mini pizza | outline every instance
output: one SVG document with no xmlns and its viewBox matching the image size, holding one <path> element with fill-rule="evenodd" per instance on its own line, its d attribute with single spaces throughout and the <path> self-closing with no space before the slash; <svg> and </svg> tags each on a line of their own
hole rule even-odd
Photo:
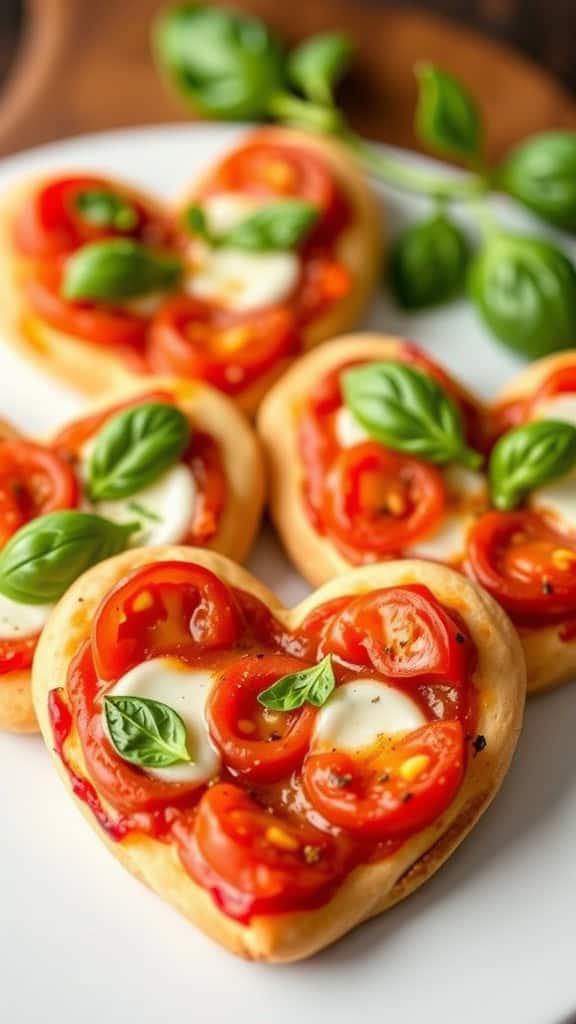
<svg viewBox="0 0 576 1024">
<path fill-rule="evenodd" d="M 502 399 L 496 416 L 411 343 L 372 334 L 341 338 L 304 357 L 272 390 L 260 410 L 259 428 L 269 459 L 272 515 L 292 560 L 312 583 L 318 584 L 354 566 L 397 557 L 424 557 L 459 569 L 483 585 L 503 606 L 520 630 L 528 662 L 528 689 L 533 691 L 556 685 L 576 675 L 576 433 L 573 418 L 576 356 L 568 354 L 532 366 Z M 537 428 L 525 421 L 537 419 Z"/>
<path fill-rule="evenodd" d="M 10 333 L 43 359 L 45 366 L 89 393 L 115 385 L 130 373 L 157 373 L 203 379 L 236 398 L 247 411 L 253 411 L 268 386 L 296 353 L 356 323 L 375 285 L 381 242 L 380 212 L 359 169 L 343 149 L 300 132 L 271 128 L 250 135 L 188 192 L 185 201 L 167 210 L 126 184 L 94 176 L 68 174 L 20 187 L 5 203 L 0 242 L 5 268 L 0 292 L 3 314 Z"/>
<path fill-rule="evenodd" d="M 525 667 L 518 638 L 502 609 L 479 587 L 444 566 L 409 560 L 362 567 L 328 584 L 290 612 L 247 572 L 215 553 L 178 547 L 126 552 L 91 569 L 65 594 L 42 635 L 34 665 L 34 700 L 44 739 L 70 792 L 107 847 L 128 869 L 214 939 L 233 952 L 258 960 L 289 961 L 307 957 L 398 901 L 422 884 L 456 848 L 496 793 L 508 766 L 520 729 L 525 691 Z"/>
<path fill-rule="evenodd" d="M 230 401 L 203 383 L 156 378 L 112 394 L 89 414 L 65 427 L 48 442 L 31 441 L 0 423 L 0 728 L 24 733 L 37 730 L 31 695 L 31 666 L 38 639 L 55 604 L 67 587 L 87 567 L 126 548 L 179 542 L 209 548 L 241 560 L 247 553 L 257 530 L 263 501 L 263 474 L 259 448 L 251 429 Z"/>
</svg>

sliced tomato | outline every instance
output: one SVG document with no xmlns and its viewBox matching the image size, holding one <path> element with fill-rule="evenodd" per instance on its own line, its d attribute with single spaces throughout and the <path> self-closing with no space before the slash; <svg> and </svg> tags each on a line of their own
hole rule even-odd
<svg viewBox="0 0 576 1024">
<path fill-rule="evenodd" d="M 32 260 L 49 261 L 71 252 L 79 246 L 101 238 L 113 236 L 136 237 L 146 241 L 150 244 L 166 241 L 170 234 L 168 223 L 150 208 L 123 188 L 101 178 L 90 176 L 77 176 L 52 180 L 27 201 L 15 220 L 13 234 L 15 245 L 22 255 Z M 94 190 L 108 190 L 131 204 L 136 214 L 136 223 L 124 230 L 96 225 L 82 215 L 78 200 L 82 193 Z"/>
<path fill-rule="evenodd" d="M 546 618 L 556 618 L 573 613 L 576 606 L 576 541 L 561 536 L 553 530 L 538 516 L 527 511 L 509 512 L 492 511 L 479 518 L 469 534 L 466 570 L 519 621 Z"/>
<path fill-rule="evenodd" d="M 149 362 L 153 371 L 206 380 L 229 394 L 237 394 L 275 365 L 280 360 L 296 352 L 299 346 L 294 316 L 287 307 L 270 307 L 254 313 L 242 315 L 232 315 L 201 300 L 190 297 L 181 296 L 169 300 L 160 310 L 151 326 L 148 349 Z"/>
<path fill-rule="evenodd" d="M 194 432 L 185 459 L 193 474 L 198 490 L 192 521 L 186 538 L 188 543 L 196 545 L 203 545 L 213 538 L 217 530 L 225 506 L 227 490 L 226 475 L 217 441 L 207 433 Z"/>
<path fill-rule="evenodd" d="M 97 610 L 92 629 L 92 645 L 95 663 L 100 677 L 106 680 L 116 679 L 136 664 L 148 659 L 165 655 L 193 659 L 203 652 L 230 646 L 236 640 L 240 626 L 238 610 L 230 590 L 214 573 L 197 564 L 177 561 L 166 561 L 149 564 L 137 569 L 119 582 L 102 602 Z"/>
<path fill-rule="evenodd" d="M 345 842 L 338 842 L 301 821 L 295 822 L 272 815 L 256 804 L 245 791 L 231 784 L 220 783 L 208 790 L 201 799 L 194 824 L 183 820 L 176 821 L 173 831 L 183 863 L 194 879 L 210 892 L 216 904 L 227 916 L 245 922 L 255 915 L 280 913 L 318 906 L 327 900 L 345 870 L 347 848 Z"/>
<path fill-rule="evenodd" d="M 78 502 L 78 484 L 71 466 L 57 453 L 39 444 L 22 440 L 0 440 L 0 545 L 4 544 L 12 534 L 31 519 L 46 513 L 75 507 Z"/>
<path fill-rule="evenodd" d="M 301 671 L 308 663 L 283 654 L 250 655 L 240 659 L 223 673 L 211 697 L 207 711 L 208 722 L 211 734 L 222 755 L 227 766 L 240 776 L 261 783 L 271 783 L 286 777 L 300 765 L 308 749 L 313 725 L 316 714 L 315 709 L 308 705 L 293 711 L 270 711 L 257 702 L 258 694 L 274 684 L 282 676 Z"/>
<path fill-rule="evenodd" d="M 576 358 L 574 364 L 561 367 L 549 375 L 543 382 L 537 391 L 532 402 L 535 406 L 540 402 L 554 395 L 561 394 L 572 393 L 576 394 Z"/>
<path fill-rule="evenodd" d="M 109 348 L 139 348 L 145 340 L 149 320 L 121 309 L 87 302 L 71 302 L 61 296 L 62 265 L 54 262 L 36 268 L 34 274 L 27 279 L 25 289 L 31 308 L 38 316 L 56 329 L 94 344 Z"/>
<path fill-rule="evenodd" d="M 0 676 L 15 671 L 21 671 L 29 669 L 32 665 L 34 654 L 39 637 L 39 633 L 33 635 L 16 639 L 0 639 Z"/>
<path fill-rule="evenodd" d="M 397 678 L 430 679 L 437 678 L 456 685 L 462 684 L 469 674 L 473 649 L 471 641 L 463 627 L 440 603 L 427 587 L 419 584 L 408 584 L 374 591 L 351 600 L 347 607 L 334 618 L 327 628 L 323 644 L 323 652 L 336 654 L 341 660 L 357 665 L 370 665 L 380 674 Z"/>
<path fill-rule="evenodd" d="M 531 413 L 538 410 L 538 406 L 555 395 L 564 394 L 576 394 L 576 359 L 574 364 L 563 366 L 546 377 L 535 392 L 497 405 L 492 412 L 493 436 L 497 438 L 509 430 L 520 425 L 530 418 Z"/>
<path fill-rule="evenodd" d="M 308 796 L 314 807 L 331 823 L 358 837 L 379 841 L 409 836 L 431 824 L 447 809 L 458 791 L 464 773 L 464 737 L 461 723 L 457 721 L 442 721 L 428 724 L 409 734 L 371 758 L 360 760 L 338 751 L 314 754 L 307 758 L 303 771 L 303 781 Z M 407 780 L 404 773 L 408 762 L 414 775 Z"/>
<path fill-rule="evenodd" d="M 368 441 L 340 451 L 325 481 L 322 511 L 326 532 L 358 562 L 401 553 L 406 547 L 431 531 L 441 522 L 445 504 L 445 489 L 441 474 L 435 467 L 423 461 L 388 450 L 376 442 Z"/>
<path fill-rule="evenodd" d="M 304 262 L 301 283 L 296 297 L 294 306 L 299 322 L 308 323 L 313 320 L 334 303 L 339 301 L 346 297 L 350 292 L 352 281 L 350 272 L 344 264 L 328 255 L 321 253 L 314 253 Z"/>
</svg>

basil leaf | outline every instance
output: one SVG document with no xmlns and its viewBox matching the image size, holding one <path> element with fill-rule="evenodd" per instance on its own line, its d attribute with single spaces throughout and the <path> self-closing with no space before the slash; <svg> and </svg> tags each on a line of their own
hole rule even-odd
<svg viewBox="0 0 576 1024">
<path fill-rule="evenodd" d="M 88 462 L 88 487 L 91 500 L 111 499 L 115 500 L 133 495 L 152 482 L 171 466 L 176 463 L 188 445 L 190 437 L 190 427 L 187 417 L 175 406 L 158 402 L 148 402 L 133 407 L 116 414 L 109 420 L 98 434 Z"/>
<path fill-rule="evenodd" d="M 576 272 L 571 262 L 559 248 L 547 242 L 529 237 L 497 233 L 489 237 L 471 265 L 469 280 L 469 291 L 478 311 L 492 332 L 508 346 L 531 358 L 538 358 L 554 351 L 572 347 L 576 337 Z"/>
<path fill-rule="evenodd" d="M 137 524 L 117 524 L 96 515 L 71 510 L 50 513 L 32 520 L 14 534 L 0 553 L 0 592 L 15 601 L 31 605 L 48 603 L 58 600 L 73 582 L 90 567 L 124 550 L 132 533 L 139 528 Z"/>
<path fill-rule="evenodd" d="M 316 35 L 301 44 L 289 54 L 287 65 L 288 75 L 296 87 L 300 89 L 311 101 L 320 105 L 332 105 L 334 101 L 334 89 L 349 67 L 354 48 L 352 40 L 344 33 L 335 32 Z"/>
<path fill-rule="evenodd" d="M 335 679 L 331 661 L 331 655 L 328 655 L 316 665 L 298 672 L 286 675 L 258 695 L 259 703 L 272 710 L 290 711 L 301 707 L 305 702 L 317 707 L 321 707 L 327 700 L 335 686 Z"/>
<path fill-rule="evenodd" d="M 153 30 L 153 46 L 157 63 L 167 79 L 194 110 L 208 117 L 233 120 L 257 119 L 266 115 L 271 97 L 282 89 L 284 81 L 284 54 L 280 41 L 261 21 L 247 14 L 195 3 L 184 3 L 168 9 L 157 18 Z"/>
<path fill-rule="evenodd" d="M 477 162 L 481 155 L 482 147 L 482 136 L 480 115 L 472 97 L 466 88 L 454 77 L 431 63 L 421 63 L 416 68 L 419 87 L 419 96 L 415 125 L 418 136 L 430 148 L 446 155 L 469 162 Z"/>
<path fill-rule="evenodd" d="M 482 463 L 482 456 L 467 447 L 458 406 L 433 377 L 422 371 L 399 362 L 389 361 L 369 363 L 346 371 L 341 378 L 345 402 L 355 417 L 371 436 L 387 447 L 422 458 L 434 463 L 460 462 L 472 468 L 477 467 Z"/>
<path fill-rule="evenodd" d="M 65 298 L 74 301 L 122 300 L 145 294 L 156 290 L 172 288 L 179 282 L 183 269 L 183 263 L 178 257 L 153 250 L 138 242 L 130 239 L 107 239 L 87 244 L 75 252 L 68 260 L 65 266 L 62 293 Z"/>
<path fill-rule="evenodd" d="M 497 184 L 544 220 L 567 230 L 576 230 L 576 132 L 558 131 L 544 133 L 533 136 L 513 149 L 499 170 L 497 176 Z"/>
<path fill-rule="evenodd" d="M 406 309 L 420 309 L 444 302 L 455 296 L 463 289 L 469 255 L 469 246 L 465 235 L 444 213 L 438 213 L 428 220 L 409 227 L 398 239 L 392 249 L 389 271 L 390 284 L 399 303 Z"/>
<path fill-rule="evenodd" d="M 214 239 L 209 229 L 206 216 L 201 206 L 197 204 L 191 204 L 186 210 L 184 216 L 185 225 L 191 232 L 210 244 L 213 244 Z"/>
<path fill-rule="evenodd" d="M 186 746 L 186 729 L 182 719 L 170 706 L 152 699 L 117 695 L 105 695 L 103 703 L 106 726 L 109 738 L 115 750 L 123 760 L 140 767 L 159 768 L 193 761 Z"/>
<path fill-rule="evenodd" d="M 565 421 L 542 420 L 526 424 L 509 432 L 500 438 L 492 452 L 489 464 L 489 474 L 492 502 L 499 510 L 510 510 L 519 505 L 528 493 L 545 483 L 563 476 L 576 467 L 576 427 Z"/>
<path fill-rule="evenodd" d="M 233 228 L 224 236 L 219 237 L 218 244 L 223 247 L 254 251 L 290 250 L 296 247 L 310 231 L 318 217 L 318 210 L 313 204 L 297 199 L 284 199 L 267 204 L 252 214 Z"/>
<path fill-rule="evenodd" d="M 83 219 L 89 223 L 99 227 L 110 227 L 120 231 L 129 230 L 135 227 L 138 221 L 138 214 L 134 207 L 115 193 L 109 190 L 101 189 L 88 189 L 76 195 L 75 204 Z"/>
</svg>

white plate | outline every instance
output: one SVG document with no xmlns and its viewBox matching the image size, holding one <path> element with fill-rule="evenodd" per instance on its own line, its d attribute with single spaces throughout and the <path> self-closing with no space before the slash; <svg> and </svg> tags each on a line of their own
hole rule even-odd
<svg viewBox="0 0 576 1024">
<path fill-rule="evenodd" d="M 106 853 L 64 793 L 39 739 L 0 736 L 0 1017 L 8 1024 L 45 1020 L 66 1024 L 107 1024 L 186 1021 L 202 1024 L 249 1020 L 253 1024 L 290 1024 L 320 1020 L 341 1024 L 360 1019 L 429 1024 L 561 1024 L 576 1008 L 576 978 L 573 937 L 576 918 L 576 693 L 569 687 L 532 703 L 513 768 L 499 797 L 475 831 L 436 876 L 408 900 L 305 964 L 275 968 L 245 963 L 224 953 L 133 879 Z M 10 158 L 0 168 L 0 186 L 23 173 L 81 166 L 120 175 L 167 196 L 179 189 L 235 139 L 238 129 L 209 126 L 164 126 L 75 139 Z M 402 315 L 382 301 L 369 320 L 370 326 L 411 335 L 483 395 L 490 395 L 517 368 L 518 360 L 486 336 L 464 302 L 419 317 Z M 80 399 L 0 347 L 1 412 L 29 431 L 53 428 L 81 408 Z M 250 566 L 290 604 L 300 599 L 309 589 L 288 565 L 271 533 L 263 534 Z M 393 227 L 421 214 L 425 203 L 393 193 L 388 216 Z M 530 220 L 498 203 L 507 220 L 530 228 Z"/>
</svg>

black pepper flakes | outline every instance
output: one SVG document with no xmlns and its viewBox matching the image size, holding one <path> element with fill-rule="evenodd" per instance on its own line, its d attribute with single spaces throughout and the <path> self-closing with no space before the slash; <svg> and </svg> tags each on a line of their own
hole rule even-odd
<svg viewBox="0 0 576 1024">
<path fill-rule="evenodd" d="M 486 748 L 487 744 L 486 738 L 482 734 L 478 734 L 473 741 L 472 746 L 474 749 L 474 757 L 481 752 Z"/>
<path fill-rule="evenodd" d="M 329 780 L 331 785 L 337 788 L 344 788 L 352 782 L 352 775 L 349 773 L 338 773 L 334 771 L 330 771 L 329 776 Z"/>
<path fill-rule="evenodd" d="M 542 592 L 546 595 L 550 595 L 554 593 L 554 587 L 548 579 L 544 579 L 542 582 Z"/>
<path fill-rule="evenodd" d="M 381 699 L 380 696 L 376 696 L 371 699 L 371 703 L 374 704 L 378 703 L 380 700 Z"/>
<path fill-rule="evenodd" d="M 455 636 L 455 639 L 457 643 L 461 644 L 465 643 L 465 637 L 463 633 L 457 632 Z"/>
<path fill-rule="evenodd" d="M 275 742 L 281 740 L 282 738 L 281 734 L 277 732 L 271 732 L 267 739 L 268 742 Z"/>
<path fill-rule="evenodd" d="M 403 794 L 402 799 L 402 803 L 407 803 L 413 798 L 413 794 L 411 792 L 407 792 Z"/>
</svg>

